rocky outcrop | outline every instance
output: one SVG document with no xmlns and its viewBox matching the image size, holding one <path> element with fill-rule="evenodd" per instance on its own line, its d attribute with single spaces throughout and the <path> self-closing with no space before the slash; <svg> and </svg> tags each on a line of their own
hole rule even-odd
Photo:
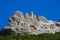
<svg viewBox="0 0 60 40">
<path fill-rule="evenodd" d="M 49 20 L 48 21 L 45 17 L 41 16 L 37 16 L 33 14 L 35 13 L 31 12 L 29 16 L 28 11 L 24 17 L 23 13 L 20 11 L 16 11 L 14 15 L 11 17 L 10 18 L 8 21 L 8 25 L 3 29 L 10 29 L 17 33 L 27 33 L 34 34 L 47 33 L 52 33 L 59 32 L 60 28 L 60 26 L 59 28 L 60 24 L 59 26 L 56 26 L 60 23 L 56 24 L 56 22 Z"/>
</svg>

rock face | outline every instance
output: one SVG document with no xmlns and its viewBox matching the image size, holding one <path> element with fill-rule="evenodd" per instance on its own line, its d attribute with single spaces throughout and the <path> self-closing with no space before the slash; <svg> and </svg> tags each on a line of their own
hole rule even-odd
<svg viewBox="0 0 60 40">
<path fill-rule="evenodd" d="M 33 14 L 33 13 L 32 11 L 29 16 L 28 11 L 24 17 L 23 13 L 20 11 L 16 11 L 14 15 L 11 17 L 10 18 L 8 21 L 8 25 L 3 29 L 10 29 L 17 33 L 26 33 L 35 34 L 48 33 L 53 33 L 54 34 L 56 32 L 60 32 L 60 25 L 58 22 L 59 25 L 57 26 L 56 22 L 49 20 L 48 21 L 45 17 L 41 16 L 37 16 Z"/>
</svg>

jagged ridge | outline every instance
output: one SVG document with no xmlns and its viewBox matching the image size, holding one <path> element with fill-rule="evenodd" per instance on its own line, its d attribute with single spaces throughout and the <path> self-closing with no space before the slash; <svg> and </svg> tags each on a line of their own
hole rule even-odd
<svg viewBox="0 0 60 40">
<path fill-rule="evenodd" d="M 23 13 L 20 11 L 16 11 L 14 15 L 11 17 L 10 18 L 8 21 L 8 25 L 3 29 L 10 29 L 17 33 L 26 33 L 35 34 L 48 33 L 53 33 L 54 34 L 56 32 L 60 32 L 60 22 L 55 22 L 51 20 L 47 20 L 45 17 L 41 16 L 37 16 L 33 14 L 33 12 L 30 13 L 30 15 L 28 15 L 28 11 L 24 17 Z M 58 24 L 58 25 L 57 26 L 57 24 Z"/>
</svg>

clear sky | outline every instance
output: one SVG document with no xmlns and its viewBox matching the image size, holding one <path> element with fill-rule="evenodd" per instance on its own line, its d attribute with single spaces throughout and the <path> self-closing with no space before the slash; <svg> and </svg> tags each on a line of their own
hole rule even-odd
<svg viewBox="0 0 60 40">
<path fill-rule="evenodd" d="M 33 11 L 35 15 L 41 15 L 47 18 L 47 19 L 57 21 L 60 17 L 60 0 L 0 0 L 0 29 L 1 29 L 8 24 L 8 20 L 10 16 L 11 17 L 14 13 L 15 11 L 19 10 L 23 12 L 25 16 L 26 11 L 27 12 Z"/>
</svg>

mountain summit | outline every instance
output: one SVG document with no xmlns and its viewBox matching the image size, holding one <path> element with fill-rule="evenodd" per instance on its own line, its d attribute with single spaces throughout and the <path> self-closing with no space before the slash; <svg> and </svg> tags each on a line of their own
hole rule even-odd
<svg viewBox="0 0 60 40">
<path fill-rule="evenodd" d="M 53 33 L 54 34 L 56 32 L 60 32 L 60 22 L 55 22 L 51 20 L 49 20 L 42 16 L 37 16 L 33 14 L 35 13 L 31 12 L 29 16 L 28 11 L 24 17 L 23 13 L 20 11 L 16 11 L 14 15 L 11 17 L 10 18 L 8 21 L 8 25 L 4 28 L 4 30 L 9 29 L 10 29 L 17 33 L 26 33 L 35 34 L 48 33 Z"/>
</svg>

